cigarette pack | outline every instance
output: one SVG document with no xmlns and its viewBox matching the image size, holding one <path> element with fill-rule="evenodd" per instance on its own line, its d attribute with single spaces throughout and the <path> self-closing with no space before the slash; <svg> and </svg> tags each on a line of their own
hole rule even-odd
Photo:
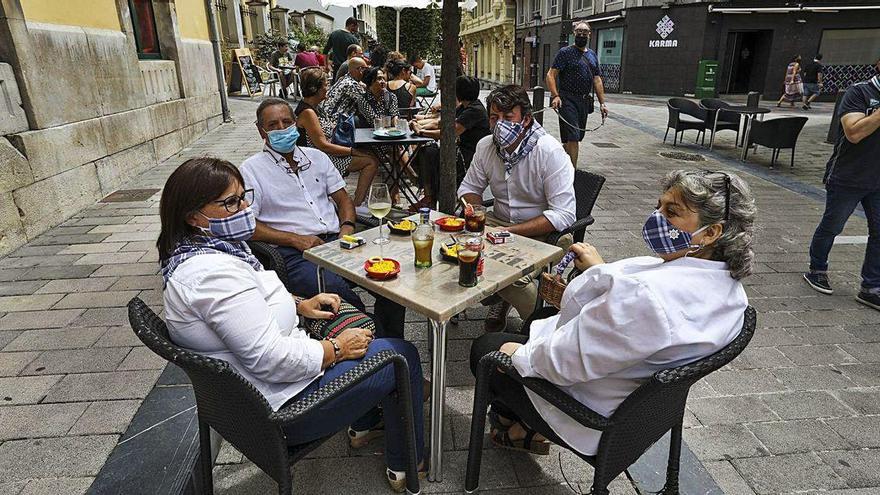
<svg viewBox="0 0 880 495">
<path fill-rule="evenodd" d="M 500 231 L 496 232 L 490 232 L 486 234 L 486 238 L 490 243 L 495 244 L 501 244 L 510 243 L 514 241 L 514 239 L 510 233 L 506 231 Z"/>
<path fill-rule="evenodd" d="M 359 236 L 348 235 L 344 235 L 340 241 L 340 245 L 343 249 L 347 249 L 351 250 L 365 244 L 366 242 L 364 238 Z"/>
</svg>

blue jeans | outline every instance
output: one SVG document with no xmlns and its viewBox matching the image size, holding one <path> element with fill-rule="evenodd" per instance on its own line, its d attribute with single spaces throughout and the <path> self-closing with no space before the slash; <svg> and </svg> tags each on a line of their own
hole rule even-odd
<svg viewBox="0 0 880 495">
<path fill-rule="evenodd" d="M 300 420 L 293 427 L 284 427 L 288 443 L 294 445 L 309 442 L 335 433 L 350 425 L 356 430 L 366 430 L 376 425 L 382 416 L 376 406 L 381 403 L 384 415 L 386 467 L 396 471 L 405 471 L 407 460 L 403 417 L 396 413 L 398 406 L 395 399 L 390 395 L 396 385 L 393 365 L 389 365 Z M 363 360 L 383 350 L 393 350 L 404 356 L 408 363 L 418 462 L 423 461 L 424 443 L 424 428 L 422 394 L 422 369 L 417 349 L 410 343 L 401 339 L 376 339 L 370 343 L 366 356 L 360 360 L 350 360 L 341 362 L 334 367 L 326 370 L 324 374 L 288 402 L 294 402 L 349 371 Z"/>
<path fill-rule="evenodd" d="M 318 292 L 317 275 L 317 266 L 303 257 L 303 251 L 290 247 L 279 246 L 278 250 L 284 258 L 290 285 L 295 288 L 294 294 L 301 297 L 309 298 L 315 296 Z M 381 296 L 376 295 L 376 300 L 373 318 L 377 326 L 377 336 L 386 337 L 403 338 L 404 334 L 405 311 L 404 307 Z M 325 292 L 337 294 L 345 301 L 353 305 L 361 311 L 366 312 L 365 306 L 360 297 L 354 292 L 350 283 L 335 273 L 324 270 Z M 336 240 L 337 236 L 333 234 L 326 234 L 319 237 L 326 242 Z"/>
<path fill-rule="evenodd" d="M 862 289 L 880 289 L 880 191 L 874 191 L 826 184 L 826 205 L 824 214 L 814 234 L 810 247 L 810 269 L 814 271 L 828 271 L 828 259 L 835 237 L 841 233 L 846 223 L 858 204 L 862 204 L 868 223 L 868 240 L 861 274 L 862 278 Z"/>
</svg>

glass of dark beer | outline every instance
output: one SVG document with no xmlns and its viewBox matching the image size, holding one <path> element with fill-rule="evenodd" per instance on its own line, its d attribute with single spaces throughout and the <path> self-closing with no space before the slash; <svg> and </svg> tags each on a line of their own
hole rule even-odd
<svg viewBox="0 0 880 495">
<path fill-rule="evenodd" d="M 465 230 L 469 232 L 478 233 L 483 233 L 485 229 L 486 213 L 485 207 L 481 205 L 471 205 L 465 212 Z"/>
<path fill-rule="evenodd" d="M 481 256 L 483 247 L 483 241 L 481 236 L 465 236 L 459 239 L 457 253 L 459 264 L 459 285 L 463 287 L 473 287 L 477 285 L 478 281 L 477 271 Z"/>
</svg>

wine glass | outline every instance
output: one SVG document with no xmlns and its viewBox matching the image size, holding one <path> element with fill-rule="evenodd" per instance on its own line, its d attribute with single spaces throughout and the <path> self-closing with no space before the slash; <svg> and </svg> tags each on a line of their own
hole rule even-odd
<svg viewBox="0 0 880 495">
<path fill-rule="evenodd" d="M 368 208 L 373 216 L 380 220 L 379 231 L 379 237 L 373 241 L 375 244 L 382 245 L 390 242 L 388 238 L 383 235 L 382 224 L 382 219 L 387 216 L 391 209 L 391 200 L 387 184 L 381 183 L 371 185 L 368 201 Z"/>
</svg>

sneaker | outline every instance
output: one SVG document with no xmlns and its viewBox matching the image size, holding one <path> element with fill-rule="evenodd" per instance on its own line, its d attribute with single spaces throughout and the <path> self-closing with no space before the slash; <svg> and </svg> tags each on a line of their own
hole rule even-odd
<svg viewBox="0 0 880 495">
<path fill-rule="evenodd" d="M 810 286 L 810 287 L 819 292 L 825 294 L 833 294 L 833 290 L 831 286 L 826 273 L 815 273 L 809 272 L 803 274 L 803 278 Z"/>
<path fill-rule="evenodd" d="M 368 430 L 360 431 L 355 430 L 350 427 L 347 429 L 351 447 L 357 449 L 364 447 L 374 440 L 383 436 L 384 436 L 384 423 L 380 422 L 379 424 Z"/>
<path fill-rule="evenodd" d="M 880 294 L 876 293 L 872 293 L 865 290 L 861 290 L 855 297 L 856 301 L 874 309 L 880 310 Z"/>
<path fill-rule="evenodd" d="M 510 303 L 503 301 L 492 306 L 491 306 L 484 324 L 484 328 L 485 332 L 490 333 L 500 332 L 504 331 L 507 325 L 507 318 L 511 308 Z"/>
<path fill-rule="evenodd" d="M 802 109 L 805 110 L 811 110 L 811 107 L 808 105 L 802 105 Z"/>
<path fill-rule="evenodd" d="M 406 489 L 406 476 L 404 471 L 394 471 L 386 468 L 386 473 L 389 485 L 394 493 L 403 493 Z M 419 479 L 421 480 L 426 479 L 427 471 L 419 471 L 418 474 Z"/>
</svg>

